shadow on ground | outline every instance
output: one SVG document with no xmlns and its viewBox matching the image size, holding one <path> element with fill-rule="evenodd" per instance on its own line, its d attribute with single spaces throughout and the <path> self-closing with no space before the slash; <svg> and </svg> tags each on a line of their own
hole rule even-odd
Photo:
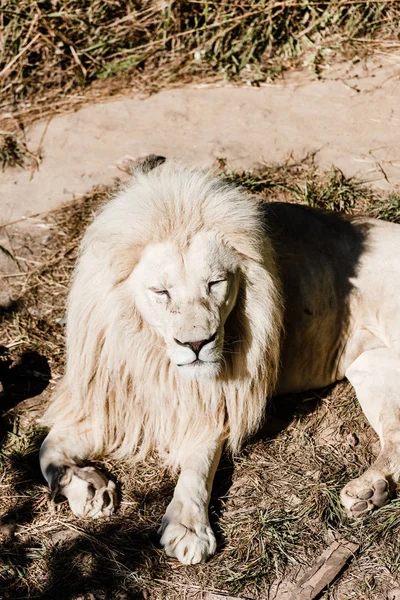
<svg viewBox="0 0 400 600">
<path fill-rule="evenodd" d="M 0 347 L 0 445 L 12 429 L 14 417 L 10 411 L 18 406 L 22 401 L 40 395 L 47 387 L 51 378 L 51 373 L 49 363 L 47 359 L 36 351 L 27 351 L 22 354 L 16 363 L 7 355 L 7 349 L 4 347 Z"/>
<path fill-rule="evenodd" d="M 24 476 L 15 484 L 15 492 L 26 497 L 2 517 L 0 524 L 1 547 L 0 554 L 0 599 L 5 600 L 16 600 L 30 598 L 45 600 L 116 600 L 141 599 L 145 597 L 142 593 L 146 586 L 139 571 L 147 572 L 150 567 L 153 575 L 157 577 L 157 570 L 164 567 L 164 557 L 160 560 L 157 554 L 158 538 L 155 528 L 144 528 L 139 531 L 137 525 L 137 510 L 96 523 L 91 523 L 68 517 L 60 522 L 52 512 L 48 494 L 44 491 L 38 467 L 30 474 L 26 468 L 24 473 L 29 479 L 24 481 Z M 46 518 L 37 520 L 41 508 Z M 39 488 L 40 496 L 32 493 L 34 488 Z M 19 468 L 19 463 L 12 458 L 12 462 Z"/>
<path fill-rule="evenodd" d="M 2 598 L 13 600 L 29 597 L 44 600 L 94 599 L 115 600 L 140 599 L 144 598 L 142 592 L 143 584 L 136 572 L 145 559 L 145 554 L 149 554 L 157 540 L 155 531 L 132 532 L 116 519 L 117 522 L 103 524 L 94 536 L 84 532 L 72 539 L 56 543 L 43 557 L 43 548 L 35 548 L 28 542 L 18 545 L 13 544 L 2 550 L 3 557 L 7 559 L 10 574 L 1 582 Z M 43 587 L 43 581 L 38 581 L 37 587 L 31 584 L 28 589 L 24 584 L 22 574 L 28 570 L 35 571 L 35 562 L 46 561 L 47 581 Z"/>
<path fill-rule="evenodd" d="M 48 386 L 51 376 L 50 367 L 47 358 L 35 351 L 24 352 L 16 364 L 7 356 L 7 349 L 4 347 L 0 347 L 0 381 L 3 389 L 1 397 L 1 402 L 0 409 L 3 414 L 10 409 L 15 407 L 18 403 L 26 399 L 39 395 Z"/>
<path fill-rule="evenodd" d="M 96 600 L 121 600 L 146 598 L 146 582 L 148 578 L 165 580 L 168 561 L 160 549 L 156 526 L 149 526 L 144 519 L 141 528 L 138 513 L 152 511 L 152 506 L 156 506 L 157 516 L 153 512 L 152 521 L 158 522 L 173 492 L 173 483 L 170 479 L 157 481 L 154 488 L 144 492 L 142 498 L 137 495 L 138 505 L 124 514 L 117 514 L 109 520 L 93 523 L 71 519 L 68 512 L 65 522 L 57 523 L 50 513 L 49 498 L 40 473 L 37 454 L 43 435 L 39 430 L 32 439 L 26 453 L 14 452 L 8 457 L 9 467 L 13 471 L 14 489 L 17 498 L 22 498 L 2 517 L 3 543 L 0 566 L 0 596 L 6 600 L 15 600 L 28 597 L 44 600 L 63 599 Z M 283 397 L 275 400 L 269 409 L 265 427 L 254 440 L 249 440 L 249 446 L 259 438 L 273 439 L 299 414 L 305 415 L 315 409 L 319 401 L 319 396 L 315 394 L 293 397 Z M 210 507 L 211 522 L 216 533 L 219 553 L 225 548 L 225 541 L 219 526 L 219 520 L 224 509 L 224 500 L 228 497 L 234 471 L 234 460 L 225 453 L 217 472 Z M 45 529 L 38 533 L 37 516 L 40 509 L 47 518 L 48 533 L 45 532 L 46 522 L 42 519 L 39 526 Z M 27 357 L 13 374 L 20 376 L 27 364 L 31 370 L 32 362 Z M 34 585 L 36 569 L 41 578 Z M 8 372 L 7 381 L 12 383 L 13 377 Z M 135 495 L 125 493 L 125 501 Z M 42 582 L 45 571 L 47 582 Z M 39 378 L 43 385 L 45 378 Z M 15 384 L 9 383 L 9 390 Z"/>
</svg>

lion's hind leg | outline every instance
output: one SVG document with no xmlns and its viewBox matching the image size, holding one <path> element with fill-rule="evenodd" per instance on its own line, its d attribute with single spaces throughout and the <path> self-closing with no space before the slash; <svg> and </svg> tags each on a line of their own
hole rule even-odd
<svg viewBox="0 0 400 600">
<path fill-rule="evenodd" d="M 393 351 L 386 348 L 380 348 L 367 351 L 360 355 L 346 372 L 346 376 L 354 387 L 364 413 L 380 438 L 381 446 L 381 452 L 374 464 L 360 477 L 349 482 L 343 489 L 341 493 L 341 500 L 349 515 L 355 517 L 359 516 L 384 505 L 390 499 L 390 490 L 400 481 L 400 360 Z"/>
<path fill-rule="evenodd" d="M 102 473 L 93 467 L 87 466 L 80 466 L 80 462 L 89 454 L 90 444 L 86 435 L 78 435 L 70 429 L 59 429 L 51 431 L 42 444 L 40 451 L 40 464 L 42 472 L 49 485 L 53 495 L 61 494 L 67 498 L 72 512 L 79 518 L 96 518 L 109 516 L 114 512 L 117 500 L 115 484 Z"/>
</svg>

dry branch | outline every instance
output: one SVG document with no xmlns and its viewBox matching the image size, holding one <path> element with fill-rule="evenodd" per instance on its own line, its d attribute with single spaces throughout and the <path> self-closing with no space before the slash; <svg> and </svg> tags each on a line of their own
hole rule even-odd
<svg viewBox="0 0 400 600">
<path fill-rule="evenodd" d="M 224 595 L 211 592 L 205 592 L 202 596 L 202 600 L 246 600 L 246 598 L 237 596 L 233 596 L 229 595 L 229 596 Z"/>
<path fill-rule="evenodd" d="M 317 597 L 322 590 L 332 583 L 337 576 L 342 570 L 348 561 L 352 558 L 360 545 L 345 540 L 341 540 L 331 544 L 322 554 L 309 572 L 307 572 L 297 584 L 291 596 L 290 600 L 312 600 Z"/>
</svg>

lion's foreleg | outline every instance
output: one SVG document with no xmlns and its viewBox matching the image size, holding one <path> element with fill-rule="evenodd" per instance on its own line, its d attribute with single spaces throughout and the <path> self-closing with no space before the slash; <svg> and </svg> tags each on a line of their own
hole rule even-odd
<svg viewBox="0 0 400 600">
<path fill-rule="evenodd" d="M 400 360 L 390 349 L 384 348 L 366 351 L 347 369 L 346 376 L 354 387 L 364 413 L 380 438 L 381 446 L 381 452 L 374 464 L 362 475 L 358 478 L 349 482 L 341 492 L 341 500 L 350 515 L 357 516 L 384 505 L 389 499 L 391 485 L 399 483 L 400 477 L 400 395 L 399 391 L 400 377 Z"/>
<path fill-rule="evenodd" d="M 166 511 L 159 532 L 161 536 L 161 542 L 167 554 L 186 564 L 193 564 L 203 562 L 215 552 L 216 544 L 215 537 L 209 523 L 208 508 L 214 477 L 220 458 L 224 442 L 217 440 L 205 447 L 204 446 L 193 451 L 181 465 L 181 472 L 175 489 L 173 498 Z"/>
<path fill-rule="evenodd" d="M 116 503 L 116 497 L 115 484 L 106 478 L 104 474 L 92 467 L 84 467 L 80 464 L 90 452 L 90 441 L 87 435 L 81 435 L 70 429 L 52 429 L 44 441 L 40 450 L 40 465 L 43 475 L 48 483 L 53 495 L 60 494 L 67 498 L 72 511 L 77 517 L 96 518 L 110 515 L 114 510 Z"/>
</svg>

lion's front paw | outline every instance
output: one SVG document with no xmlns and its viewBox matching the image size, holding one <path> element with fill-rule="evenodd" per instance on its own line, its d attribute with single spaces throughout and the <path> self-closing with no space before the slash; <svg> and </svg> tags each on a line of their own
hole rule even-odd
<svg viewBox="0 0 400 600">
<path fill-rule="evenodd" d="M 360 477 L 349 482 L 341 491 L 341 499 L 342 503 L 346 509 L 349 516 L 354 517 L 360 516 L 376 508 L 381 507 L 387 503 L 390 497 L 389 484 L 387 480 L 383 474 L 372 469 L 367 471 Z"/>
<path fill-rule="evenodd" d="M 216 542 L 215 537 L 211 528 L 208 524 L 195 524 L 189 527 L 179 522 L 170 522 L 164 517 L 162 526 L 160 528 L 161 538 L 160 542 L 168 556 L 173 557 L 185 564 L 195 564 L 205 562 L 209 557 L 215 553 L 216 547 Z"/>
<path fill-rule="evenodd" d="M 114 482 L 107 479 L 105 475 L 98 471 L 93 467 L 68 467 L 60 478 L 58 484 L 59 491 L 68 499 L 71 510 L 77 517 L 86 518 L 96 518 L 109 516 L 114 512 L 117 502 L 117 496 Z"/>
</svg>

